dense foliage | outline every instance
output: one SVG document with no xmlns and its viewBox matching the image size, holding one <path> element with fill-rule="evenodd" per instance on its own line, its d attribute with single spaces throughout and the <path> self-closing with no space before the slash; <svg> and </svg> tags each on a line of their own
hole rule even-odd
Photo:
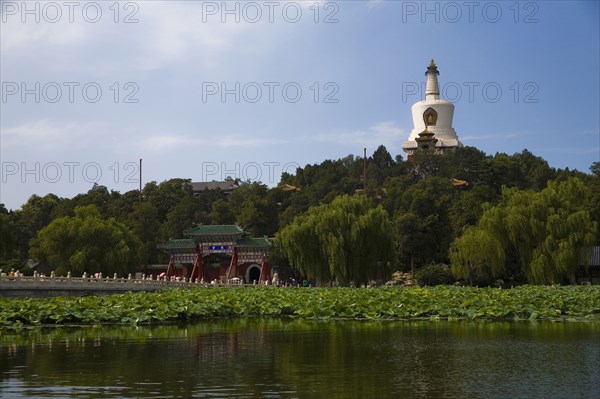
<svg viewBox="0 0 600 399">
<path fill-rule="evenodd" d="M 393 226 L 386 211 L 380 206 L 374 207 L 367 196 L 339 196 L 329 204 L 324 204 L 311 208 L 305 213 L 297 217 L 277 234 L 277 240 L 290 261 L 305 275 L 316 278 L 318 282 L 329 282 L 335 279 L 345 286 L 349 281 L 358 285 L 380 277 L 389 278 L 391 273 L 390 266 L 394 256 L 394 235 Z"/>
<path fill-rule="evenodd" d="M 431 264 L 423 267 L 418 270 L 415 274 L 415 278 L 419 284 L 419 285 L 424 286 L 447 285 L 452 283 L 454 280 L 453 276 L 449 269 L 447 265 L 441 264 Z"/>
<path fill-rule="evenodd" d="M 152 293 L 133 293 L 100 297 L 64 297 L 37 299 L 0 299 L 0 325 L 13 327 L 27 325 L 82 323 L 86 324 L 109 323 L 145 323 L 220 317 L 270 316 L 292 316 L 306 318 L 408 319 L 416 318 L 475 319 L 534 319 L 583 318 L 600 319 L 600 286 L 524 286 L 508 289 L 438 286 L 421 288 L 407 288 L 401 287 L 370 289 L 338 288 L 285 289 L 269 287 L 239 288 L 214 288 L 176 289 Z"/>
<path fill-rule="evenodd" d="M 545 229 L 534 227 L 523 238 L 535 237 L 526 246 L 541 253 L 527 256 L 527 250 L 519 246 L 507 253 L 504 249 L 507 240 L 495 241 L 481 228 L 483 211 L 499 206 L 500 214 L 512 211 L 507 195 L 529 201 L 546 189 L 556 190 L 560 183 L 576 177 L 578 182 L 572 187 L 585 187 L 585 194 L 576 199 L 577 209 L 587 211 L 591 222 L 596 222 L 594 242 L 598 243 L 600 215 L 600 162 L 591 166 L 591 174 L 551 168 L 546 161 L 526 150 L 512 155 L 503 154 L 487 155 L 473 147 L 460 148 L 441 156 L 426 152 L 417 152 L 410 162 L 399 156 L 394 157 L 381 145 L 366 161 L 366 184 L 363 180 L 363 159 L 353 155 L 299 168 L 294 174 L 283 173 L 280 187 L 270 188 L 259 182 L 241 182 L 231 195 L 215 189 L 194 193 L 188 179 L 178 179 L 147 183 L 141 193 L 137 190 L 121 193 L 99 186 L 72 198 L 61 198 L 51 193 L 42 197 L 34 195 L 18 210 L 8 210 L 0 204 L 0 269 L 23 268 L 28 259 L 41 260 L 33 246 L 41 231 L 53 221 L 65 217 L 74 217 L 76 207 L 94 205 L 102 219 L 114 221 L 125 226 L 141 243 L 135 251 L 140 264 L 166 263 L 167 258 L 156 250 L 156 244 L 166 239 L 181 237 L 183 229 L 199 224 L 238 224 L 256 236 L 274 237 L 300 216 L 311 208 L 329 204 L 340 196 L 367 196 L 370 200 L 370 209 L 385 209 L 392 223 L 394 232 L 394 260 L 391 270 L 416 271 L 429 264 L 450 263 L 450 245 L 464 234 L 466 240 L 483 246 L 484 251 L 475 251 L 468 261 L 468 273 L 457 274 L 476 283 L 501 278 L 522 282 L 539 282 L 562 281 L 560 277 L 573 271 L 576 248 L 572 245 L 577 234 L 590 234 L 589 224 L 585 224 L 585 232 L 572 231 L 570 236 L 552 234 L 552 243 L 545 244 L 547 250 L 540 249 L 538 236 L 560 226 L 551 220 L 565 216 L 561 211 L 544 219 Z M 291 248 L 279 248 L 272 253 L 271 261 L 278 265 L 298 262 L 285 256 Z M 537 206 L 543 209 L 543 201 L 560 201 L 543 194 Z M 551 247 L 562 248 L 559 256 Z M 577 226 L 577 220 L 571 219 L 572 225 Z M 129 268 L 128 264 L 114 267 Z M 81 241 L 81 245 L 92 244 Z"/>
<path fill-rule="evenodd" d="M 473 277 L 480 278 L 486 273 L 495 277 L 505 273 L 506 265 L 511 253 L 515 254 L 523 272 L 528 281 L 538 284 L 551 284 L 560 283 L 569 278 L 574 282 L 582 250 L 596 244 L 597 223 L 593 221 L 586 206 L 591 193 L 580 180 L 574 178 L 561 182 L 549 182 L 548 187 L 539 192 L 503 189 L 501 203 L 486 210 L 476 226 L 471 228 L 454 242 L 451 253 L 452 267 L 456 275 L 471 281 Z"/>
<path fill-rule="evenodd" d="M 76 208 L 74 217 L 65 216 L 54 220 L 40 231 L 36 239 L 32 239 L 31 252 L 38 259 L 49 262 L 59 275 L 65 275 L 70 271 L 78 275 L 101 271 L 107 274 L 115 273 L 122 275 L 135 271 L 139 262 L 138 258 L 139 240 L 132 232 L 113 218 L 106 220 L 101 218 L 95 204 Z"/>
</svg>

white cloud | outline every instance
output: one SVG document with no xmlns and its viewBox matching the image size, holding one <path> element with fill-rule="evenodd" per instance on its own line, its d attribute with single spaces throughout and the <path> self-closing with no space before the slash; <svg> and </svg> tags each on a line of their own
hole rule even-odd
<svg viewBox="0 0 600 399">
<path fill-rule="evenodd" d="M 67 123 L 45 119 L 29 121 L 13 127 L 2 127 L 0 131 L 2 152 L 9 149 L 12 155 L 21 154 L 22 158 L 34 152 L 41 153 L 51 151 L 55 154 L 59 153 L 66 154 L 77 154 L 81 151 L 96 153 L 100 151 L 111 151 L 137 144 L 133 138 L 138 130 L 125 126 L 118 125 L 114 126 L 106 122 L 93 122 L 77 123 L 73 122 Z"/>
<path fill-rule="evenodd" d="M 505 139 L 516 137 L 519 135 L 515 133 L 508 133 L 506 134 L 485 134 L 479 135 L 463 136 L 459 136 L 459 140 L 464 141 L 488 140 Z"/>
<path fill-rule="evenodd" d="M 69 23 L 67 18 L 55 24 L 43 22 L 36 23 L 32 16 L 29 16 L 26 23 L 21 22 L 21 16 L 18 14 L 3 16 L 7 20 L 2 22 L 2 34 L 0 37 L 0 45 L 2 49 L 3 56 L 10 56 L 14 52 L 29 51 L 35 46 L 71 46 L 83 43 L 88 37 L 88 32 L 85 28 L 85 24 L 75 23 Z"/>
<path fill-rule="evenodd" d="M 181 61 L 186 58 L 197 59 L 201 62 L 200 67 L 215 67 L 222 64 L 220 60 L 224 53 L 232 50 L 234 37 L 248 28 L 248 24 L 236 23 L 222 23 L 217 16 L 203 16 L 203 7 L 202 2 L 171 2 L 167 8 L 163 2 L 144 2 L 140 17 L 139 32 L 134 32 L 140 51 L 136 58 L 141 68 L 146 69 L 153 69 Z"/>
<path fill-rule="evenodd" d="M 341 145 L 349 145 L 374 147 L 383 144 L 392 148 L 402 143 L 406 138 L 404 137 L 405 133 L 404 129 L 397 127 L 393 121 L 384 121 L 376 124 L 365 130 L 347 131 L 341 131 L 319 134 L 315 136 L 307 136 L 303 138 L 310 141 L 315 140 L 321 142 L 335 143 Z"/>
<path fill-rule="evenodd" d="M 370 130 L 374 132 L 379 135 L 388 136 L 400 136 L 404 134 L 404 129 L 400 128 L 396 126 L 394 121 L 387 121 L 385 122 L 381 122 L 370 128 Z"/>
<path fill-rule="evenodd" d="M 200 140 L 192 140 L 182 137 L 174 135 L 159 135 L 146 138 L 141 141 L 141 145 L 144 150 L 149 151 L 162 151 L 167 150 L 178 147 L 185 147 L 191 145 L 195 145 L 200 144 Z"/>
<path fill-rule="evenodd" d="M 114 23 L 114 6 L 112 2 L 99 2 L 103 17 L 96 23 L 90 23 L 83 18 L 81 9 L 75 9 L 73 22 L 69 22 L 68 7 L 64 7 L 58 2 L 63 14 L 58 22 L 52 23 L 44 20 L 43 13 L 40 22 L 36 22 L 33 16 L 28 16 L 25 23 L 21 22 L 21 12 L 4 16 L 8 21 L 2 24 L 0 43 L 4 65 L 13 67 L 20 77 L 39 69 L 40 64 L 26 61 L 31 60 L 44 60 L 44 68 L 62 72 L 69 71 L 110 75 L 118 72 L 155 70 L 161 68 L 180 65 L 184 61 L 192 61 L 194 68 L 221 68 L 231 66 L 230 59 L 251 46 L 268 47 L 272 41 L 257 40 L 256 36 L 262 34 L 265 27 L 276 30 L 280 24 L 265 24 L 265 14 L 256 25 L 243 20 L 235 24 L 235 15 L 225 14 L 226 23 L 222 22 L 222 9 L 215 15 L 205 14 L 205 2 L 174 1 L 170 3 L 147 1 L 143 2 L 131 2 L 138 8 L 133 16 L 138 22 L 125 24 L 122 20 L 134 10 L 120 10 L 119 23 Z M 214 2 L 220 10 L 226 3 Z M 273 37 L 278 37 L 275 31 Z"/>
<path fill-rule="evenodd" d="M 254 137 L 244 137 L 236 135 L 226 136 L 220 139 L 216 140 L 215 145 L 222 147 L 260 147 L 268 145 L 281 144 L 286 143 L 287 141 L 278 139 L 274 139 Z"/>
<path fill-rule="evenodd" d="M 207 148 L 208 147 L 230 148 L 251 147 L 256 148 L 265 146 L 285 143 L 285 140 L 253 137 L 246 137 L 239 135 L 226 135 L 210 139 L 205 138 L 189 137 L 175 134 L 171 135 L 161 135 L 160 134 L 143 139 L 141 143 L 143 149 L 147 151 L 159 151 L 197 147 Z"/>
<path fill-rule="evenodd" d="M 367 3 L 367 5 L 369 9 L 374 7 L 381 6 L 386 2 L 383 0 L 368 0 Z"/>
<path fill-rule="evenodd" d="M 18 147 L 32 147 L 36 148 L 52 146 L 69 138 L 78 130 L 76 125 L 72 124 L 58 125 L 46 119 L 41 120 L 31 121 L 14 127 L 1 129 L 2 145 L 3 149 Z"/>
</svg>

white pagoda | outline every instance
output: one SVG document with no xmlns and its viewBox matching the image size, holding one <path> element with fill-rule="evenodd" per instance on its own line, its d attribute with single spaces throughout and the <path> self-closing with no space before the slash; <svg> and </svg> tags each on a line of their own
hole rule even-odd
<svg viewBox="0 0 600 399">
<path fill-rule="evenodd" d="M 432 150 L 439 153 L 459 147 L 463 146 L 458 137 L 452 125 L 454 110 L 454 104 L 446 100 L 440 99 L 440 93 L 438 79 L 439 72 L 433 58 L 425 73 L 427 77 L 425 96 L 425 100 L 415 103 L 411 108 L 414 127 L 409 136 L 407 141 L 403 143 L 402 147 L 409 157 L 418 149 L 427 150 Z"/>
</svg>

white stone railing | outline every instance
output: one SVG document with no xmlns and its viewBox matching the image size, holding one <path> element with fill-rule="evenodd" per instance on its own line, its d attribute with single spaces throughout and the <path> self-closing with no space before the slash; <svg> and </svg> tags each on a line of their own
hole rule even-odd
<svg viewBox="0 0 600 399">
<path fill-rule="evenodd" d="M 110 292 L 145 291 L 151 291 L 170 288 L 181 287 L 188 287 L 194 283 L 179 281 L 166 281 L 146 279 L 100 278 L 81 277 L 77 278 L 59 277 L 32 277 L 20 276 L 18 277 L 0 277 L 0 291 L 55 291 Z"/>
<path fill-rule="evenodd" d="M 241 284 L 236 282 L 222 283 L 215 283 L 192 281 L 184 278 L 172 279 L 154 279 L 150 276 L 146 278 L 137 279 L 133 278 L 117 278 L 116 276 L 111 278 L 87 276 L 88 277 L 24 276 L 8 276 L 3 273 L 0 277 L 0 289 L 39 289 L 62 290 L 87 290 L 110 291 L 114 290 L 123 291 L 133 290 L 138 291 L 149 290 L 156 290 L 170 288 L 187 288 L 197 286 L 215 287 L 216 286 L 244 286 L 246 287 L 257 286 L 256 284 Z"/>
</svg>

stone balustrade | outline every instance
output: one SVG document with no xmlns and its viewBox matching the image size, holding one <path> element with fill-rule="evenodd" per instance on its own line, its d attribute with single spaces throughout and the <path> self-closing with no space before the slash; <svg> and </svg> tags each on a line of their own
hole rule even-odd
<svg viewBox="0 0 600 399">
<path fill-rule="evenodd" d="M 241 286 L 241 284 L 211 284 L 203 282 L 191 282 L 186 279 L 154 279 L 150 276 L 136 279 L 135 278 L 99 277 L 87 276 L 83 277 L 29 276 L 18 276 L 10 277 L 3 274 L 0 278 L 0 297 L 42 297 L 65 296 L 89 296 L 106 295 L 136 291 L 154 291 L 172 288 L 188 288 L 196 286 Z"/>
</svg>

